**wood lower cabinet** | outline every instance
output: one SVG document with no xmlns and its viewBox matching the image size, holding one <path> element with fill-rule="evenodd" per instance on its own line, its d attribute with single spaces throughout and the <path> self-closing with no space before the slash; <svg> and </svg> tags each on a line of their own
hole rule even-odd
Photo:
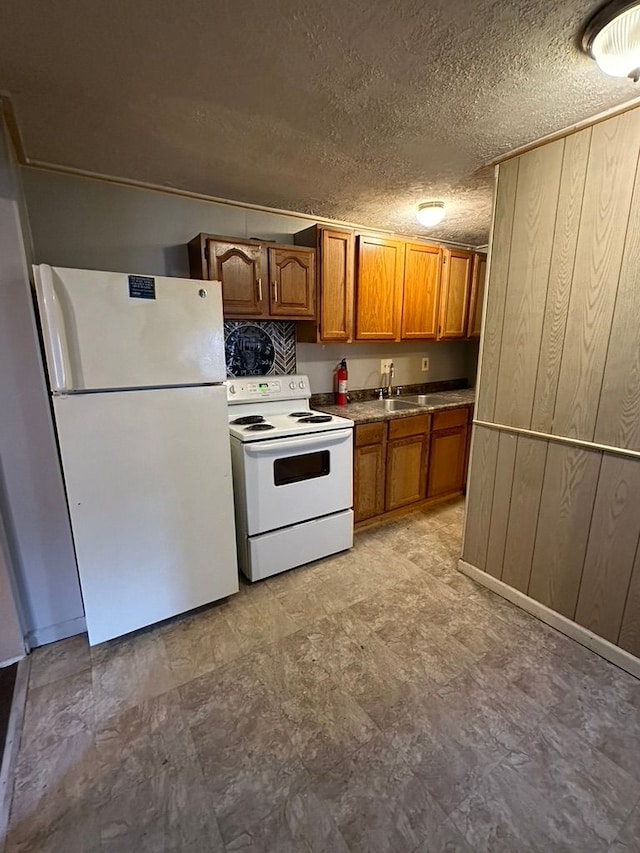
<svg viewBox="0 0 640 853">
<path fill-rule="evenodd" d="M 315 252 L 312 248 L 294 247 L 200 234 L 188 244 L 190 274 L 194 279 L 217 280 L 222 282 L 223 312 L 225 317 L 251 319 L 312 319 L 315 315 Z"/>
<path fill-rule="evenodd" d="M 387 475 L 385 501 L 385 509 L 389 511 L 424 499 L 425 495 L 427 436 L 415 436 L 389 442 L 387 452 Z"/>
<path fill-rule="evenodd" d="M 356 331 L 356 340 L 400 340 L 404 265 L 404 242 L 365 235 L 359 235 L 357 239 Z"/>
<path fill-rule="evenodd" d="M 438 340 L 453 340 L 466 338 L 473 253 L 469 251 L 445 249 L 443 253 L 439 306 Z"/>
<path fill-rule="evenodd" d="M 288 317 L 311 318 L 315 316 L 315 254 L 301 248 L 279 247 L 270 247 L 268 251 L 270 283 L 270 312 L 272 317 Z"/>
<path fill-rule="evenodd" d="M 404 280 L 401 336 L 403 340 L 420 339 L 418 340 L 436 339 L 438 330 L 438 304 L 442 259 L 442 250 L 438 247 L 408 242 L 405 246 Z"/>
<path fill-rule="evenodd" d="M 298 340 L 312 342 L 352 342 L 354 332 L 354 272 L 355 264 L 353 231 L 313 226 L 293 236 L 296 244 L 315 248 L 317 252 L 317 314 L 318 320 L 316 324 L 299 324 L 298 329 Z"/>
<path fill-rule="evenodd" d="M 426 486 L 429 415 L 418 415 L 389 422 L 388 431 L 387 460 L 387 473 L 385 493 L 385 509 L 389 511 L 424 499 Z"/>
<path fill-rule="evenodd" d="M 430 461 L 428 474 L 427 497 L 433 497 L 461 492 L 465 486 L 468 443 L 468 426 L 469 408 L 463 408 L 439 412 L 434 415 L 430 447 Z"/>
<path fill-rule="evenodd" d="M 363 522 L 424 501 L 459 494 L 465 489 L 470 407 L 462 407 L 434 413 L 359 425 L 355 426 L 354 473 L 354 511 L 356 523 Z"/>
<path fill-rule="evenodd" d="M 386 441 L 387 425 L 383 421 L 379 423 L 356 425 L 354 439 L 354 518 L 356 523 L 380 515 L 384 510 L 386 455 Z"/>
<path fill-rule="evenodd" d="M 460 492 L 463 490 L 465 479 L 465 468 L 467 449 L 467 427 L 460 427 L 431 434 L 431 463 L 429 469 L 427 496 L 432 497 Z"/>
</svg>

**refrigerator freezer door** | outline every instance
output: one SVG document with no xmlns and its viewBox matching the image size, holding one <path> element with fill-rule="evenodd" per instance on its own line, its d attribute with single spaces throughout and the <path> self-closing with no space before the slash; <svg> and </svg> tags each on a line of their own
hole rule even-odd
<svg viewBox="0 0 640 853">
<path fill-rule="evenodd" d="M 185 385 L 222 382 L 226 375 L 225 365 L 221 289 L 220 282 L 80 270 L 41 265 L 34 267 L 37 295 L 51 387 L 54 392 Z"/>
<path fill-rule="evenodd" d="M 55 397 L 54 406 L 90 645 L 94 645 L 234 593 L 238 590 L 231 473 L 225 388 L 209 387 L 131 391 Z"/>
</svg>

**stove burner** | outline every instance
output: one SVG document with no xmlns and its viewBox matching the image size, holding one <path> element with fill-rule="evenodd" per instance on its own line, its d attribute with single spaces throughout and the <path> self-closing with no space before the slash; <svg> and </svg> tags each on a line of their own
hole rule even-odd
<svg viewBox="0 0 640 853">
<path fill-rule="evenodd" d="M 255 423 L 246 427 L 246 431 L 258 431 L 271 430 L 275 428 L 274 426 L 268 423 L 260 422 L 259 423 Z"/>
<path fill-rule="evenodd" d="M 259 424 L 264 422 L 264 417 L 259 415 L 251 415 L 247 416 L 244 416 L 236 419 L 231 422 L 232 424 L 237 425 Z"/>
<path fill-rule="evenodd" d="M 332 416 L 328 415 L 314 415 L 299 419 L 299 423 L 321 423 L 328 422 L 332 420 Z"/>
<path fill-rule="evenodd" d="M 306 411 L 294 412 L 289 413 L 289 417 L 296 418 L 300 418 L 309 416 L 309 410 Z"/>
</svg>

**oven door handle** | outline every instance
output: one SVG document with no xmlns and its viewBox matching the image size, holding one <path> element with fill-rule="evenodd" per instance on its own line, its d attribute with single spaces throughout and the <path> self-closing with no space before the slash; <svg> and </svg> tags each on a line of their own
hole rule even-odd
<svg viewBox="0 0 640 853">
<path fill-rule="evenodd" d="M 261 441 L 245 444 L 245 452 L 249 455 L 256 456 L 274 452 L 280 454 L 289 450 L 307 449 L 314 446 L 324 449 L 329 446 L 341 443 L 351 439 L 352 430 L 348 428 L 332 432 L 321 432 L 312 436 L 298 436 L 270 441 Z"/>
</svg>

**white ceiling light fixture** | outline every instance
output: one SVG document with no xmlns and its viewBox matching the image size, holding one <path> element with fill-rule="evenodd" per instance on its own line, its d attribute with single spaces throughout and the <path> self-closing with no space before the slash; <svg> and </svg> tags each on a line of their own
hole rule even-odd
<svg viewBox="0 0 640 853">
<path fill-rule="evenodd" d="M 444 202 L 440 201 L 432 201 L 419 204 L 416 217 L 420 224 L 426 227 L 431 227 L 441 222 L 445 215 Z"/>
<path fill-rule="evenodd" d="M 640 77 L 640 0 L 613 0 L 598 11 L 587 24 L 582 39 L 582 49 L 593 58 L 604 73 L 616 77 L 629 77 L 636 83 Z"/>
</svg>

